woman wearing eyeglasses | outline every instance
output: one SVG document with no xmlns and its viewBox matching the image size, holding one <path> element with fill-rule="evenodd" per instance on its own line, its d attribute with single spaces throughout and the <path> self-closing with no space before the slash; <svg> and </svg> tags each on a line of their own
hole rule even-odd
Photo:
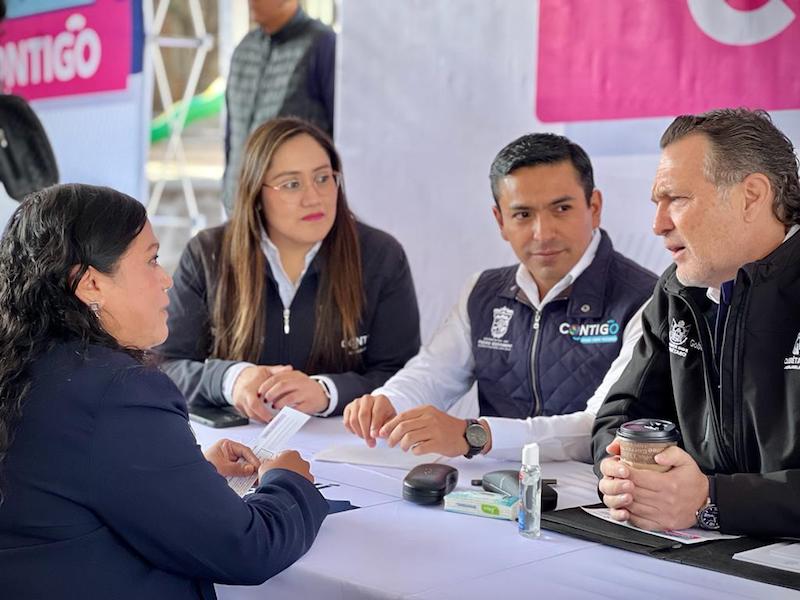
<svg viewBox="0 0 800 600">
<path fill-rule="evenodd" d="M 180 261 L 170 293 L 169 322 L 170 336 L 160 350 L 165 360 L 163 368 L 194 405 L 231 405 L 248 417 L 267 422 L 283 405 L 321 416 L 340 414 L 346 403 L 380 386 L 417 352 L 420 342 L 417 302 L 407 259 L 399 243 L 387 234 L 357 221 L 348 207 L 344 191 L 340 159 L 330 139 L 316 127 L 299 119 L 283 118 L 266 122 L 252 133 L 246 144 L 233 215 L 228 224 L 203 231 L 190 241 Z"/>
</svg>

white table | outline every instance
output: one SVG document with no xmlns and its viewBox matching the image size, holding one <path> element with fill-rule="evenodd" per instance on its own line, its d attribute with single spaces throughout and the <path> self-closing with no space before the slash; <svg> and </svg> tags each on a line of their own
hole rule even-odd
<svg viewBox="0 0 800 600">
<path fill-rule="evenodd" d="M 501 597 L 554 598 L 605 598 L 638 600 L 662 597 L 672 600 L 746 598 L 771 599 L 800 598 L 799 592 L 697 568 L 672 563 L 545 531 L 539 540 L 529 540 L 517 534 L 516 523 L 447 512 L 440 507 L 422 507 L 402 500 L 404 470 L 314 461 L 311 468 L 318 482 L 336 484 L 321 490 L 327 499 L 348 500 L 361 508 L 328 516 L 309 552 L 287 570 L 257 587 L 216 586 L 220 600 L 291 599 L 321 598 L 335 600 L 400 599 L 465 599 L 496 600 Z M 558 478 L 559 509 L 597 502 L 596 479 L 589 465 L 572 462 L 543 463 L 543 477 Z M 311 461 L 314 453 L 328 447 L 362 442 L 344 430 L 340 419 L 311 418 L 289 443 Z M 469 481 L 492 469 L 519 468 L 518 464 L 477 457 L 471 460 L 459 458 L 446 461 L 459 470 L 459 489 L 472 489 Z M 222 437 L 248 442 L 262 430 L 259 425 L 219 430 L 191 423 L 200 444 L 205 447 Z"/>
</svg>

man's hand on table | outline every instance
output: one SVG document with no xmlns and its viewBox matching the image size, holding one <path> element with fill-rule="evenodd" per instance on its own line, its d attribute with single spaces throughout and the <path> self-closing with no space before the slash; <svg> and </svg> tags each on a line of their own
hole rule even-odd
<svg viewBox="0 0 800 600">
<path fill-rule="evenodd" d="M 410 450 L 414 454 L 436 453 L 451 457 L 463 455 L 470 449 L 464 434 L 467 426 L 467 421 L 450 415 L 430 405 L 426 405 L 413 408 L 398 415 L 387 422 L 379 431 L 379 437 L 386 438 L 390 447 L 400 446 L 404 451 Z"/>
<path fill-rule="evenodd" d="M 630 467 L 619 460 L 619 443 L 615 440 L 606 449 L 612 456 L 603 460 L 600 465 L 602 476 L 599 487 L 604 503 L 611 509 L 610 516 L 618 521 L 627 521 L 640 528 L 650 530 L 685 529 L 696 525 L 696 511 L 704 505 L 709 495 L 708 480 L 688 453 L 676 446 L 669 447 L 655 457 L 657 463 L 671 468 L 663 473 Z"/>
<path fill-rule="evenodd" d="M 391 419 L 395 417 L 397 413 L 388 398 L 383 395 L 364 395 L 354 400 L 345 407 L 343 414 L 343 422 L 346 429 L 364 440 L 369 447 L 375 447 L 379 430 Z"/>
</svg>

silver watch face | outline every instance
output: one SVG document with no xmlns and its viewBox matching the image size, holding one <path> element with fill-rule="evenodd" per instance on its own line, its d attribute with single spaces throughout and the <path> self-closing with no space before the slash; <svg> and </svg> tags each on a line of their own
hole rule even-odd
<svg viewBox="0 0 800 600">
<path fill-rule="evenodd" d="M 698 523 L 701 528 L 709 530 L 717 530 L 720 528 L 718 507 L 714 504 L 709 504 L 698 511 Z"/>
<path fill-rule="evenodd" d="M 468 425 L 465 432 L 465 436 L 468 443 L 471 447 L 482 448 L 484 447 L 488 440 L 488 436 L 486 431 L 480 424 L 475 423 Z"/>
</svg>

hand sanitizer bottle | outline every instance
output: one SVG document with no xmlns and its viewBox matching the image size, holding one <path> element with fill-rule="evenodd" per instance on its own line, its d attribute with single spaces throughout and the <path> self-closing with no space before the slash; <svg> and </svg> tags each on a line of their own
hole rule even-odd
<svg viewBox="0 0 800 600">
<path fill-rule="evenodd" d="M 524 446 L 522 453 L 522 464 L 519 474 L 519 493 L 520 503 L 518 515 L 518 528 L 521 535 L 530 538 L 536 538 L 540 536 L 541 501 L 541 473 L 539 463 L 539 449 L 538 444 L 532 443 Z"/>
</svg>

